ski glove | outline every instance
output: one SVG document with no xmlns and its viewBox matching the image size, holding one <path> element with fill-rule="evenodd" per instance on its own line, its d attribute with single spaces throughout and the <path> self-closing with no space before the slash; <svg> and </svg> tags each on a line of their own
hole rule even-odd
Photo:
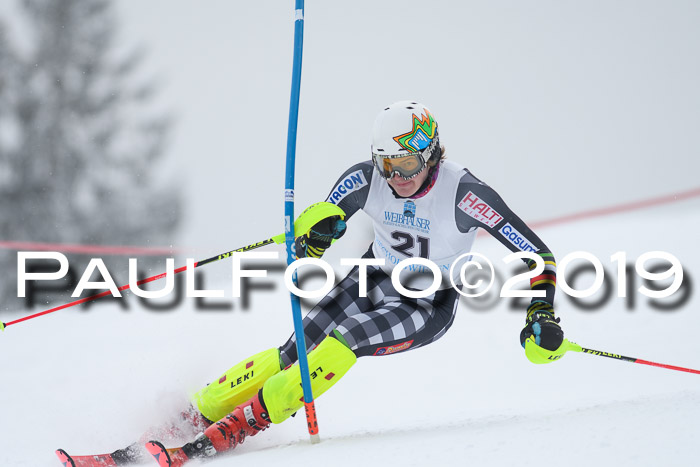
<svg viewBox="0 0 700 467">
<path fill-rule="evenodd" d="M 525 342 L 530 336 L 534 336 L 535 342 L 538 346 L 551 351 L 557 350 L 563 342 L 564 334 L 559 324 L 561 318 L 555 318 L 554 314 L 554 310 L 551 304 L 545 301 L 539 300 L 535 300 L 529 306 L 527 312 L 526 324 L 520 334 L 520 341 L 522 346 L 525 347 Z"/>
<path fill-rule="evenodd" d="M 314 258 L 320 258 L 331 244 L 332 240 L 341 238 L 346 233 L 346 223 L 338 216 L 331 216 L 320 221 L 312 227 L 308 233 L 295 239 L 296 254 L 298 259 L 307 257 Z"/>
</svg>

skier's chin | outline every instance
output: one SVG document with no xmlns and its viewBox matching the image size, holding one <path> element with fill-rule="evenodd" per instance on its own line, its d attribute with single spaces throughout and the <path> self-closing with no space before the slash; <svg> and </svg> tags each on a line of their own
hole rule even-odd
<svg viewBox="0 0 700 467">
<path fill-rule="evenodd" d="M 416 193 L 417 189 L 414 187 L 409 188 L 411 189 L 401 189 L 395 190 L 400 197 L 408 197 L 412 196 Z"/>
</svg>

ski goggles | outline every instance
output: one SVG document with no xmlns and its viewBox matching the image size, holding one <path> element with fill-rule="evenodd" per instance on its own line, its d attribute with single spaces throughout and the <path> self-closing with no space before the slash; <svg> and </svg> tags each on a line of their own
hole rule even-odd
<svg viewBox="0 0 700 467">
<path fill-rule="evenodd" d="M 381 176 L 386 179 L 390 179 L 395 173 L 407 180 L 411 179 L 417 175 L 425 168 L 427 160 L 434 154 L 435 150 L 440 150 L 437 138 L 434 138 L 428 146 L 423 151 L 405 154 L 393 155 L 385 155 L 373 153 L 373 161 Z"/>
<path fill-rule="evenodd" d="M 379 171 L 379 174 L 386 179 L 390 179 L 395 172 L 404 179 L 411 179 L 420 173 L 426 165 L 420 153 L 412 153 L 407 155 L 384 156 L 375 154 L 373 156 L 375 164 Z"/>
</svg>

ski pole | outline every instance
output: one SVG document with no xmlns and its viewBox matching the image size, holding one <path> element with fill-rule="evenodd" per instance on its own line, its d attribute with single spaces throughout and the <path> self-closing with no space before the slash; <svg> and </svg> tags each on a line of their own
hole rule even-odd
<svg viewBox="0 0 700 467">
<path fill-rule="evenodd" d="M 296 142 L 300 94 L 303 42 L 304 10 L 304 0 L 296 0 L 294 21 L 295 22 L 293 64 L 287 142 L 285 182 L 285 226 L 287 254 L 287 265 L 292 264 L 296 259 L 295 250 L 295 227 L 290 221 L 294 216 L 294 185 Z M 290 292 L 293 321 L 299 366 L 302 383 L 303 395 L 307 424 L 311 442 L 316 444 L 320 441 L 318 425 L 310 380 L 302 316 L 299 297 Z M 292 278 L 295 285 L 297 284 L 297 275 L 295 271 Z"/>
<path fill-rule="evenodd" d="M 641 364 L 673 370 L 697 374 L 700 374 L 700 370 L 698 370 L 660 363 L 653 362 L 633 357 L 629 357 L 591 349 L 578 346 L 578 347 L 582 353 L 610 358 L 617 360 Z M 580 351 L 575 349 L 570 349 L 574 351 Z"/>
<path fill-rule="evenodd" d="M 344 215 L 342 209 L 330 203 L 322 202 L 312 205 L 304 211 L 294 223 L 297 231 L 307 233 L 313 225 L 325 218 L 338 215 Z M 230 257 L 234 252 L 244 252 L 259 248 L 273 243 L 280 244 L 285 243 L 285 234 L 279 234 L 277 236 L 211 257 L 194 263 L 194 268 L 200 267 L 213 262 Z M 57 311 L 101 298 L 111 294 L 111 291 L 108 290 L 103 292 L 90 296 L 24 317 L 6 323 L 0 322 L 0 330 L 4 330 L 8 326 L 9 326 Z M 147 283 L 166 277 L 167 273 L 163 273 L 140 280 L 135 284 L 140 285 Z M 187 265 L 174 270 L 174 275 L 187 270 Z M 118 288 L 119 292 L 129 289 L 131 285 L 127 284 Z"/>
<path fill-rule="evenodd" d="M 629 357 L 618 354 L 586 348 L 575 343 L 565 339 L 560 347 L 553 352 L 538 346 L 534 342 L 534 338 L 531 337 L 525 342 L 527 358 L 534 363 L 548 363 L 552 361 L 560 359 L 567 351 L 571 351 L 583 353 L 596 356 L 600 356 L 627 362 L 647 365 L 662 368 L 696 374 L 700 374 L 700 370 L 653 362 L 634 357 Z"/>
</svg>

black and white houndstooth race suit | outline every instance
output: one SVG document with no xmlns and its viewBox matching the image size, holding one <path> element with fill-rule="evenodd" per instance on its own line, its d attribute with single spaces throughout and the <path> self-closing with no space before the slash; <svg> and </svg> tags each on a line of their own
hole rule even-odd
<svg viewBox="0 0 700 467">
<path fill-rule="evenodd" d="M 424 346 L 442 337 L 453 323 L 460 295 L 447 278 L 451 263 L 470 251 L 478 228 L 483 228 L 512 252 L 527 251 L 542 255 L 548 263 L 542 277 L 554 278 L 556 269 L 550 250 L 504 202 L 496 192 L 465 169 L 449 161 L 442 161 L 432 178 L 432 187 L 422 196 L 411 198 L 398 198 L 386 182 L 375 170 L 370 160 L 353 166 L 340 177 L 327 199 L 343 209 L 348 219 L 361 209 L 370 216 L 374 224 L 375 238 L 373 244 L 363 257 L 385 259 L 384 267 L 367 266 L 367 297 L 359 297 L 359 267 L 355 268 L 314 307 L 303 320 L 307 349 L 311 350 L 334 330 L 346 341 L 356 356 L 387 355 Z M 424 298 L 410 298 L 400 295 L 391 284 L 391 270 L 398 262 L 409 257 L 422 257 L 434 262 L 444 272 L 441 286 L 435 293 Z M 295 338 L 293 334 L 280 349 L 281 358 L 286 366 L 297 360 Z M 530 281 L 534 290 L 546 290 L 546 301 L 552 304 L 554 297 L 552 280 L 534 280 Z M 432 282 L 433 274 L 419 274 L 407 287 L 423 290 Z"/>
</svg>

